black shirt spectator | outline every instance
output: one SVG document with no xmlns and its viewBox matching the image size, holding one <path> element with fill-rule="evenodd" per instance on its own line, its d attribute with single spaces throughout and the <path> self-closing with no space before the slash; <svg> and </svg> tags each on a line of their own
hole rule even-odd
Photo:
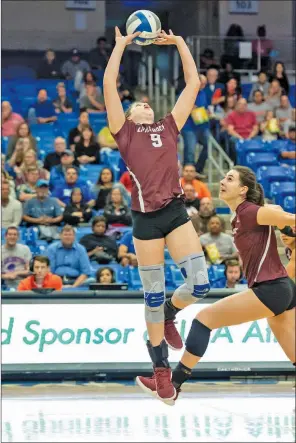
<svg viewBox="0 0 296 443">
<path fill-rule="evenodd" d="M 65 152 L 66 148 L 66 142 L 64 138 L 62 137 L 57 137 L 55 140 L 54 144 L 55 152 L 51 152 L 46 155 L 44 162 L 44 168 L 49 171 L 55 166 L 57 166 L 61 164 L 61 155 Z"/>
<path fill-rule="evenodd" d="M 81 132 L 83 128 L 89 125 L 89 116 L 87 112 L 83 110 L 80 114 L 78 126 L 70 130 L 68 137 L 68 144 L 71 149 L 74 149 L 76 143 L 80 142 L 81 138 Z"/>
<path fill-rule="evenodd" d="M 224 72 L 222 72 L 219 78 L 219 82 L 220 82 L 226 85 L 229 80 L 233 78 L 234 78 L 237 80 L 238 86 L 240 83 L 240 76 L 239 74 L 234 72 L 232 64 L 229 62 L 225 62 L 227 63 L 223 63 L 222 70 L 223 68 Z"/>
<path fill-rule="evenodd" d="M 273 80 L 278 80 L 283 91 L 287 95 L 289 95 L 289 91 L 290 87 L 289 88 L 289 83 L 285 70 L 285 65 L 281 62 L 276 62 L 275 64 L 273 73 L 270 79 L 270 83 Z"/>
<path fill-rule="evenodd" d="M 45 54 L 45 56 L 43 60 L 40 64 L 38 70 L 38 78 L 43 78 L 47 79 L 54 78 L 60 78 L 62 77 L 59 64 L 56 59 L 55 53 L 52 49 L 48 49 Z"/>
<path fill-rule="evenodd" d="M 81 238 L 80 243 L 86 248 L 89 258 L 96 261 L 101 264 L 107 264 L 116 259 L 117 255 L 117 245 L 115 239 L 106 235 L 107 222 L 105 218 L 101 216 L 98 216 L 93 219 L 92 223 L 92 227 L 93 233 L 86 235 Z"/>
<path fill-rule="evenodd" d="M 90 207 L 86 205 L 83 201 L 83 196 L 81 191 L 78 187 L 73 189 L 71 196 L 70 204 L 67 205 L 64 212 L 63 217 L 65 223 L 76 226 L 81 223 L 85 223 L 89 222 L 92 216 L 92 211 Z"/>
<path fill-rule="evenodd" d="M 66 89 L 65 84 L 61 82 L 62 83 L 58 83 L 57 88 L 58 96 L 54 101 L 53 99 L 53 104 L 55 108 L 56 113 L 68 113 L 72 112 L 73 106 L 72 102 L 67 98 L 66 93 Z"/>
<path fill-rule="evenodd" d="M 132 224 L 131 212 L 124 200 L 122 192 L 120 188 L 113 188 L 108 199 L 108 201 L 110 196 L 110 203 L 107 203 L 104 209 L 104 215 L 106 219 L 108 224 L 128 226 L 131 226 Z"/>
<path fill-rule="evenodd" d="M 90 52 L 90 64 L 93 69 L 98 69 L 105 70 L 106 67 L 110 56 L 109 50 L 106 48 L 107 41 L 105 37 L 99 37 L 97 40 L 97 47 L 92 49 Z"/>
<path fill-rule="evenodd" d="M 104 208 L 107 202 L 107 198 L 114 184 L 114 176 L 113 171 L 109 168 L 103 168 L 99 176 L 95 189 L 98 193 L 96 200 L 95 207 L 96 211 Z"/>
<path fill-rule="evenodd" d="M 94 133 L 88 125 L 87 127 L 83 128 L 81 132 L 81 140 L 75 146 L 75 155 L 77 159 L 80 164 L 100 164 L 100 145 L 96 142 Z"/>
</svg>

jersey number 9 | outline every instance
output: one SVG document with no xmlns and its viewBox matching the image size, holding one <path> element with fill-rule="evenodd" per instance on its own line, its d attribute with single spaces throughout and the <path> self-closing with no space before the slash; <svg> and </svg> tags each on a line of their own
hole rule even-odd
<svg viewBox="0 0 296 443">
<path fill-rule="evenodd" d="M 161 138 L 159 134 L 150 134 L 152 145 L 154 147 L 161 147 L 163 146 Z"/>
</svg>

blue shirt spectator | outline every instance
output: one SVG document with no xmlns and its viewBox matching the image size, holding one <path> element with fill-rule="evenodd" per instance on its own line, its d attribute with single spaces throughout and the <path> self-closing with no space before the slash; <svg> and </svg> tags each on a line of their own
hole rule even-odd
<svg viewBox="0 0 296 443">
<path fill-rule="evenodd" d="M 44 89 L 39 91 L 38 96 L 38 100 L 33 106 L 38 123 L 48 123 L 53 122 L 57 120 L 57 115 L 56 117 L 55 109 L 51 101 L 49 100 L 48 99 L 46 89 L 45 91 Z"/>
<path fill-rule="evenodd" d="M 207 121 L 199 123 L 200 122 L 194 122 L 192 116 L 190 115 L 185 124 L 182 130 L 185 131 L 199 130 L 208 129 L 209 127 L 209 121 L 207 118 Z M 208 106 L 209 104 L 205 89 L 201 89 L 203 90 L 200 90 L 196 98 L 195 105 L 196 108 L 200 109 L 203 114 L 201 115 L 205 115 L 203 111 L 203 108 L 207 113 Z"/>
<path fill-rule="evenodd" d="M 127 231 L 122 237 L 119 243 L 119 245 L 123 245 L 127 247 L 127 252 L 135 254 L 135 250 L 133 240 L 133 236 L 131 231 Z"/>
<path fill-rule="evenodd" d="M 77 168 L 73 167 L 68 167 L 65 174 L 65 182 L 61 187 L 61 182 L 54 183 L 54 188 L 52 194 L 52 196 L 56 197 L 59 201 L 60 205 L 64 207 L 70 203 L 71 195 L 74 188 L 80 188 L 81 192 L 82 192 L 83 200 L 86 204 L 91 205 L 95 204 L 94 196 L 88 185 L 81 183 L 78 178 L 78 172 Z"/>
<path fill-rule="evenodd" d="M 221 82 L 217 82 L 219 74 L 218 70 L 214 67 L 207 69 L 207 83 L 204 90 L 207 97 L 208 105 L 215 104 L 217 103 L 213 103 L 213 97 L 217 99 L 225 95 L 225 85 Z"/>
<path fill-rule="evenodd" d="M 132 266 L 137 267 L 138 265 L 133 240 L 132 232 L 128 230 L 123 236 L 119 244 L 118 255 L 118 259 L 121 265 L 125 267 L 126 266 Z"/>
<path fill-rule="evenodd" d="M 29 216 L 30 218 L 37 219 L 41 217 L 45 217 L 54 218 L 62 216 L 62 211 L 57 199 L 52 197 L 48 197 L 48 184 L 41 182 L 47 182 L 43 180 L 38 180 L 36 187 L 37 197 L 27 200 L 25 204 L 23 210 L 23 215 L 26 222 L 25 216 Z"/>
</svg>

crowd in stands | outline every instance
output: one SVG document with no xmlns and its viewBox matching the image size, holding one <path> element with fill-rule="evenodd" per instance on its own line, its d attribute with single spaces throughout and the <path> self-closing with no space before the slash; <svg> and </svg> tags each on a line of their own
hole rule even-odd
<svg viewBox="0 0 296 443">
<path fill-rule="evenodd" d="M 121 158 L 115 141 L 108 127 L 102 91 L 102 74 L 109 57 L 105 38 L 100 38 L 96 49 L 90 53 L 89 61 L 81 59 L 77 48 L 72 51 L 70 59 L 61 66 L 56 61 L 54 51 L 48 50 L 38 72 L 39 80 L 27 84 L 27 94 L 10 82 L 6 85 L 7 99 L 2 101 L 2 182 L 1 193 L 2 215 L 2 283 L 4 288 L 24 290 L 51 287 L 55 289 L 86 288 L 93 282 L 103 283 L 126 282 L 132 290 L 141 287 L 132 235 L 132 220 L 130 207 L 132 179 Z M 206 75 L 201 75 L 201 88 L 190 116 L 181 133 L 184 142 L 183 165 L 181 169 L 181 179 L 187 211 L 201 240 L 209 266 L 212 287 L 233 287 L 238 282 L 244 282 L 237 252 L 231 235 L 225 232 L 224 220 L 218 214 L 210 190 L 204 181 L 208 149 L 208 139 L 211 133 L 235 163 L 242 161 L 248 153 L 239 151 L 246 141 L 271 142 L 280 140 L 287 142 L 277 153 L 276 164 L 280 161 L 289 172 L 295 167 L 295 127 L 296 121 L 295 98 L 292 106 L 291 88 L 282 63 L 276 63 L 271 77 L 265 71 L 259 72 L 257 81 L 246 87 L 240 83 L 240 77 L 233 70 L 232 60 L 227 60 L 226 69 L 220 73 L 214 64 L 207 66 Z M 175 288 L 183 278 L 166 250 L 165 257 L 168 268 L 166 274 L 167 288 Z M 135 91 L 125 83 L 124 77 L 119 76 L 117 86 L 125 110 L 135 99 Z M 286 174 L 288 180 L 295 178 L 295 168 L 292 175 Z M 271 152 L 270 144 L 261 149 Z M 197 143 L 202 147 L 198 156 Z"/>
</svg>

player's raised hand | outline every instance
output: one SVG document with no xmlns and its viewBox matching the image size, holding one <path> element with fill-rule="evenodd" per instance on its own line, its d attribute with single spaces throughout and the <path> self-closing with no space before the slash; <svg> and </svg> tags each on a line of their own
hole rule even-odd
<svg viewBox="0 0 296 443">
<path fill-rule="evenodd" d="M 121 33 L 117 25 L 115 28 L 115 39 L 116 43 L 122 44 L 126 46 L 132 43 L 133 39 L 140 35 L 142 33 L 140 32 L 136 32 L 132 34 L 124 36 Z"/>
<path fill-rule="evenodd" d="M 169 34 L 167 34 L 163 29 L 159 34 L 157 38 L 154 40 L 153 44 L 158 45 L 172 45 L 177 44 L 177 41 L 182 37 L 178 36 L 175 36 L 171 30 L 169 30 Z"/>
</svg>

